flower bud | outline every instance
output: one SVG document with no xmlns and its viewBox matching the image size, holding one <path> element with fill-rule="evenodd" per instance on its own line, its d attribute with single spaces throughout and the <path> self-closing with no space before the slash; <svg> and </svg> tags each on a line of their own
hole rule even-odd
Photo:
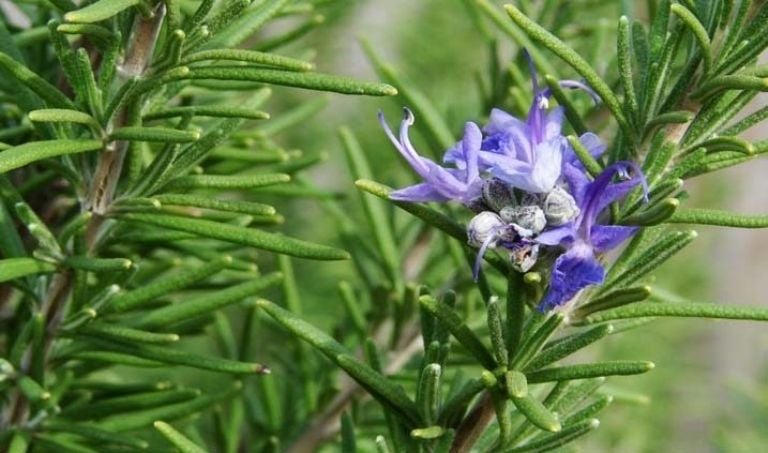
<svg viewBox="0 0 768 453">
<path fill-rule="evenodd" d="M 529 206 L 534 205 L 539 206 L 541 203 L 541 195 L 537 194 L 525 192 L 520 198 L 519 206 Z"/>
<path fill-rule="evenodd" d="M 579 215 L 580 211 L 573 197 L 561 187 L 555 187 L 546 197 L 543 204 L 543 211 L 547 221 L 550 226 L 561 226 Z"/>
<path fill-rule="evenodd" d="M 517 205 L 516 200 L 511 188 L 503 181 L 497 178 L 486 179 L 482 189 L 483 199 L 486 205 L 497 212 L 507 205 Z"/>
<path fill-rule="evenodd" d="M 475 213 L 478 213 L 491 210 L 491 209 L 485 202 L 482 196 L 481 197 L 477 197 L 469 201 L 466 205 L 469 209 Z"/>
<path fill-rule="evenodd" d="M 468 243 L 473 246 L 478 247 L 482 246 L 491 236 L 498 236 L 499 232 L 503 229 L 505 225 L 501 218 L 495 213 L 489 211 L 485 211 L 474 216 L 468 225 L 467 229 Z"/>
<path fill-rule="evenodd" d="M 547 220 L 544 213 L 540 207 L 536 205 L 530 205 L 526 206 L 505 206 L 500 212 L 500 216 L 503 221 L 507 223 L 513 223 L 524 229 L 529 230 L 534 234 L 540 233 L 547 226 Z"/>
</svg>

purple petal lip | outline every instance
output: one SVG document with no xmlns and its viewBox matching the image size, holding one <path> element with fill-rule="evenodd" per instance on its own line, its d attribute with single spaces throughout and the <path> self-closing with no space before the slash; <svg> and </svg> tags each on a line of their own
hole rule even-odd
<svg viewBox="0 0 768 453">
<path fill-rule="evenodd" d="M 551 230 L 539 236 L 541 244 L 552 245 L 559 240 L 559 245 L 566 247 L 566 252 L 557 259 L 554 266 L 549 287 L 539 307 L 540 311 L 546 311 L 562 305 L 569 301 L 581 290 L 590 285 L 603 283 L 605 270 L 596 258 L 597 254 L 606 252 L 616 247 L 629 238 L 637 231 L 636 227 L 597 224 L 598 217 L 610 204 L 622 198 L 637 186 L 642 185 L 647 194 L 647 185 L 642 172 L 636 164 L 629 162 L 618 162 L 608 167 L 592 181 L 580 186 L 582 195 L 576 199 L 581 213 L 574 222 L 559 229 Z M 613 181 L 617 175 L 628 179 L 618 182 Z M 629 169 L 633 172 L 634 176 L 629 176 Z"/>
<path fill-rule="evenodd" d="M 549 311 L 572 299 L 580 290 L 590 285 L 602 283 L 605 277 L 605 270 L 596 258 L 591 246 L 582 242 L 579 242 L 557 258 L 554 265 L 548 290 L 538 308 L 542 311 Z"/>
</svg>

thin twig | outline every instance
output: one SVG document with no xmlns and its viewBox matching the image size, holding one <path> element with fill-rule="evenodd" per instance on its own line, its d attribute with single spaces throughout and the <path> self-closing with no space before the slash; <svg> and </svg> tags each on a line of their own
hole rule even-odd
<svg viewBox="0 0 768 453">
<path fill-rule="evenodd" d="M 469 451 L 485 430 L 487 426 L 493 419 L 495 413 L 494 409 L 493 400 L 490 392 L 486 392 L 483 397 L 459 426 L 456 431 L 454 441 L 451 447 L 451 453 L 464 453 Z"/>
<path fill-rule="evenodd" d="M 101 154 L 95 174 L 84 208 L 92 211 L 96 214 L 86 228 L 86 247 L 90 253 L 97 243 L 99 230 L 104 220 L 102 216 L 109 208 L 119 179 L 128 143 L 118 141 Z M 165 14 L 165 4 L 160 1 L 150 17 L 138 16 L 135 23 L 131 44 L 127 50 L 125 59 L 119 71 L 120 75 L 127 78 L 144 73 L 149 64 Z M 70 294 L 73 275 L 71 271 L 66 270 L 54 275 L 41 307 L 41 312 L 44 316 L 45 327 L 43 348 L 40 352 L 43 356 L 43 363 L 47 364 L 48 356 L 66 307 L 66 301 Z M 0 421 L 12 426 L 25 424 L 29 416 L 27 401 L 19 391 L 13 397 L 7 419 Z M 26 374 L 31 367 L 34 352 L 29 345 L 22 359 L 22 371 Z M 123 126 L 128 117 L 127 110 L 121 110 L 110 128 Z"/>
<path fill-rule="evenodd" d="M 112 201 L 122 169 L 129 143 L 125 141 L 117 141 L 108 145 L 106 150 L 101 154 L 87 200 L 86 208 L 93 211 L 95 215 L 89 230 L 99 226 L 103 221 L 102 217 L 107 211 Z M 139 16 L 136 20 L 131 37 L 131 44 L 128 48 L 123 62 L 118 68 L 118 74 L 123 82 L 143 75 L 148 68 L 166 11 L 164 2 L 159 2 L 151 16 L 147 17 Z M 107 130 L 110 131 L 126 125 L 129 118 L 127 109 L 123 108 L 108 125 Z M 96 237 L 96 233 L 91 231 L 89 237 Z"/>
</svg>

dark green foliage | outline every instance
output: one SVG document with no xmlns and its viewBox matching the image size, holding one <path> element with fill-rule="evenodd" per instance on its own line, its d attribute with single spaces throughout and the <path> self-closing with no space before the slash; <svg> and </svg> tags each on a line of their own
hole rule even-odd
<svg viewBox="0 0 768 453">
<path fill-rule="evenodd" d="M 446 83 L 459 99 L 471 91 L 450 77 L 476 77 L 477 102 L 451 105 L 386 61 L 384 50 L 364 40 L 363 49 L 384 85 L 326 73 L 330 46 L 343 38 L 318 34 L 319 68 L 302 37 L 326 21 L 341 22 L 356 5 L 339 0 L 104 0 L 16 2 L 32 25 L 23 29 L 6 17 L 0 24 L 0 364 L 0 448 L 4 451 L 318 451 L 328 441 L 330 450 L 350 452 L 549 451 L 591 434 L 610 405 L 648 399 L 611 385 L 651 370 L 657 351 L 634 351 L 630 359 L 570 357 L 602 340 L 667 316 L 768 321 L 766 309 L 681 300 L 654 282 L 652 273 L 692 242 L 697 232 L 678 229 L 678 223 L 764 229 L 767 216 L 685 207 L 684 180 L 754 160 L 768 150 L 767 142 L 751 142 L 738 135 L 768 117 L 765 107 L 747 116 L 739 114 L 765 85 L 766 70 L 756 59 L 768 46 L 766 2 L 646 2 L 542 1 L 500 6 L 488 0 L 467 0 L 434 13 L 434 22 L 457 20 L 445 36 L 466 36 L 473 55 L 458 55 L 434 42 L 421 43 L 452 63 L 424 69 L 436 84 Z M 388 201 L 390 188 L 373 180 L 406 180 L 380 156 L 393 150 L 371 147 L 369 135 L 344 126 L 332 146 L 342 151 L 360 197 L 345 196 L 354 185 L 317 188 L 305 171 L 326 159 L 322 138 L 335 132 L 319 114 L 329 101 L 316 95 L 296 105 L 296 89 L 394 98 L 398 108 L 408 104 L 418 116 L 419 148 L 437 158 L 454 143 L 461 122 L 481 119 L 492 106 L 523 116 L 531 99 L 522 48 L 527 48 L 568 121 L 568 140 L 592 177 L 617 160 L 636 160 L 650 183 L 647 201 L 639 189 L 611 209 L 613 223 L 638 226 L 641 230 L 609 267 L 605 285 L 588 289 L 555 314 L 536 311 L 549 279 L 549 269 L 539 266 L 524 275 L 512 270 L 502 253 L 488 252 L 477 284 L 470 273 L 476 250 L 466 244 L 466 215 L 451 207 Z M 562 78 L 583 78 L 603 99 L 599 105 L 556 84 Z M 581 145 L 577 137 L 590 130 L 609 142 L 609 152 L 596 160 Z M 374 123 L 373 111 L 361 101 L 353 108 Z M 463 58 L 488 60 L 482 68 L 471 67 Z M 344 268 L 325 261 L 348 260 Z M 307 152 L 292 148 L 303 141 Z"/>
<path fill-rule="evenodd" d="M 284 221 L 275 208 L 262 202 L 264 186 L 287 183 L 319 160 L 298 158 L 271 139 L 279 125 L 258 126 L 271 116 L 259 108 L 271 94 L 266 84 L 354 94 L 393 95 L 392 86 L 313 72 L 314 64 L 300 59 L 231 46 L 259 33 L 261 27 L 277 15 L 304 15 L 287 2 L 204 2 L 194 9 L 192 2 L 99 0 L 77 6 L 67 1 L 22 5 L 18 13 L 43 26 L 24 31 L 4 19 L 0 41 L 3 140 L 0 166 L 2 193 L 0 259 L 2 322 L 2 399 L 0 410 L 0 449 L 14 451 L 87 451 L 122 448 L 158 451 L 169 447 L 151 433 L 153 427 L 180 451 L 208 451 L 185 420 L 180 431 L 166 423 L 223 408 L 227 413 L 219 425 L 228 452 L 237 449 L 257 401 L 247 401 L 255 383 L 239 381 L 246 375 L 268 373 L 268 368 L 254 360 L 254 299 L 282 282 L 283 274 L 258 271 L 271 260 L 255 257 L 254 250 L 325 260 L 349 259 L 346 251 L 286 236 L 267 226 Z M 139 373 L 123 380 L 113 371 L 117 365 L 172 370 L 181 365 L 218 374 L 218 390 L 168 374 L 169 382 Z M 197 350 L 189 343 L 214 324 L 224 353 Z M 257 82 L 248 102 L 240 102 L 236 92 L 219 91 L 235 81 Z M 246 313 L 241 339 L 221 312 Z M 286 117 L 278 127 L 288 129 L 304 118 Z M 242 131 L 259 133 L 257 140 L 236 135 Z M 122 431 L 139 431 L 139 437 L 116 434 Z"/>
</svg>

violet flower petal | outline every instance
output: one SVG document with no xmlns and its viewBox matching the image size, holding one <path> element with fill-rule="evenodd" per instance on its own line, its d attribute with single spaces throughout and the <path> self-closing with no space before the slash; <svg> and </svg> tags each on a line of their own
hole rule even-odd
<svg viewBox="0 0 768 453">
<path fill-rule="evenodd" d="M 538 308 L 542 313 L 561 305 L 570 300 L 582 289 L 590 285 L 603 283 L 605 276 L 605 270 L 595 257 L 591 245 L 583 243 L 577 243 L 555 261 L 548 290 Z"/>
<path fill-rule="evenodd" d="M 591 230 L 591 239 L 594 250 L 598 253 L 602 253 L 610 250 L 616 247 L 632 236 L 638 231 L 638 227 L 617 225 L 594 225 Z"/>
</svg>

